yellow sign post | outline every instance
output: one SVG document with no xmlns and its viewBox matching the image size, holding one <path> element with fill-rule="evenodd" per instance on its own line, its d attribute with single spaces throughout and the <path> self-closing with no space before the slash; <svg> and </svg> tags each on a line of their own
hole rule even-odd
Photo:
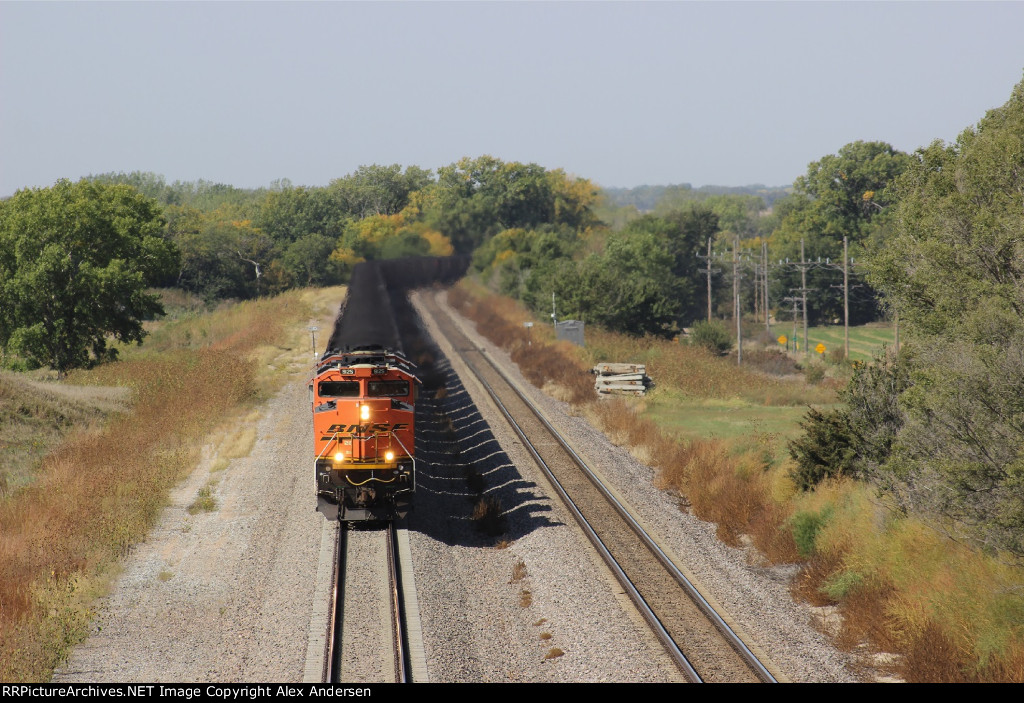
<svg viewBox="0 0 1024 703">
<path fill-rule="evenodd" d="M 815 351 L 821 355 L 823 355 L 824 354 L 826 350 L 826 346 L 822 343 L 818 343 L 816 347 L 815 346 Z"/>
</svg>

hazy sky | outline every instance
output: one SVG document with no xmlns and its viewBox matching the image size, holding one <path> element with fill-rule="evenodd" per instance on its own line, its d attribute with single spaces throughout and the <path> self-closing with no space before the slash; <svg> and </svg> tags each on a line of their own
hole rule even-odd
<svg viewBox="0 0 1024 703">
<path fill-rule="evenodd" d="M 285 177 L 297 185 L 324 185 L 366 163 L 414 165 L 434 169 L 465 156 L 488 155 L 563 169 L 606 186 L 679 183 L 788 185 L 813 161 L 855 140 L 882 140 L 908 152 L 939 138 L 949 141 L 1007 99 L 1024 76 L 1024 2 L 572 2 L 0 2 L 0 195 L 94 173 L 141 170 L 165 175 L 167 181 L 203 179 L 254 188 Z"/>
</svg>

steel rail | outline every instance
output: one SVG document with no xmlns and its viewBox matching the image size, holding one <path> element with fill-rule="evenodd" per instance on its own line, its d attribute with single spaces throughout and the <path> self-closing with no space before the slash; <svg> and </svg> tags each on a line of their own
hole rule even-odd
<svg viewBox="0 0 1024 703">
<path fill-rule="evenodd" d="M 392 631 L 394 644 L 395 672 L 395 683 L 409 683 L 411 667 L 408 660 L 406 619 L 403 606 L 401 572 L 399 565 L 397 541 L 398 537 L 395 524 L 392 520 L 388 523 L 387 534 L 387 556 L 390 586 L 392 623 Z"/>
<path fill-rule="evenodd" d="M 540 412 L 534 403 L 528 399 L 505 373 L 486 356 L 482 355 L 491 367 L 506 383 L 517 396 L 533 413 L 537 419 L 557 441 L 596 488 L 615 509 L 622 518 L 649 550 L 672 575 L 703 612 L 762 681 L 772 683 L 777 682 L 775 678 L 671 559 L 660 547 L 619 500 L 609 491 L 607 487 L 568 443 L 561 434 Z"/>
<path fill-rule="evenodd" d="M 477 377 L 523 444 L 525 448 L 551 483 L 562 500 L 602 559 L 625 590 L 642 616 L 666 649 L 670 657 L 682 671 L 687 680 L 696 683 L 702 683 L 702 679 L 659 620 L 653 610 L 640 593 L 592 527 L 569 496 L 527 436 L 487 381 L 477 374 Z M 477 371 L 471 362 L 464 358 L 467 365 L 476 373 Z"/>
<path fill-rule="evenodd" d="M 345 526 L 341 525 L 337 536 L 334 560 L 335 564 L 334 573 L 334 586 L 332 590 L 330 614 L 328 619 L 327 642 L 323 675 L 323 681 L 327 683 L 336 683 L 341 671 L 340 660 L 341 655 L 343 616 L 344 610 L 344 577 L 346 562 L 348 531 Z"/>
<path fill-rule="evenodd" d="M 397 529 L 393 521 L 388 523 L 384 534 L 388 579 L 388 592 L 393 652 L 393 671 L 395 684 L 411 682 L 412 667 L 409 656 L 407 631 L 400 561 L 398 557 L 398 538 Z M 341 683 L 343 647 L 345 598 L 344 587 L 348 548 L 348 529 L 343 524 L 338 532 L 335 554 L 335 579 L 328 625 L 328 636 L 324 662 L 323 681 L 327 683 Z"/>
<path fill-rule="evenodd" d="M 530 411 L 600 494 L 614 509 L 623 521 L 677 583 L 748 667 L 757 679 L 764 682 L 776 682 L 775 678 L 661 548 L 657 544 L 562 436 L 540 412 L 536 406 L 517 386 L 483 351 L 473 347 L 471 351 L 478 352 L 491 369 Z M 585 533 L 627 591 L 643 616 L 688 678 L 699 681 L 699 676 L 646 602 L 594 530 L 578 509 L 499 397 L 495 390 L 472 361 L 464 354 L 467 350 L 453 346 L 480 382 L 557 492 Z"/>
</svg>

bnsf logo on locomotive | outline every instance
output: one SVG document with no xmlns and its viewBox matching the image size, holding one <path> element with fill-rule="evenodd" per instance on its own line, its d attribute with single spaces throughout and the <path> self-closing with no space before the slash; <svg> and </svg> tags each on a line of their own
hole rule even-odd
<svg viewBox="0 0 1024 703">
<path fill-rule="evenodd" d="M 410 423 L 376 423 L 363 425 L 354 424 L 350 425 L 344 424 L 333 424 L 325 431 L 328 433 L 351 433 L 364 434 L 367 432 L 386 432 L 391 431 L 398 432 L 408 427 Z M 321 438 L 326 440 L 331 438 L 328 436 Z"/>
</svg>

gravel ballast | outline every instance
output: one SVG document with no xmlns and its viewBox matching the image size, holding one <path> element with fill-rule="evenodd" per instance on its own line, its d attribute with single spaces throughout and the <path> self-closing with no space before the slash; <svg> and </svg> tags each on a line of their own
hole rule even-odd
<svg viewBox="0 0 1024 703">
<path fill-rule="evenodd" d="M 308 450 L 313 445 L 304 375 L 291 382 L 267 404 L 256 428 L 256 443 L 249 456 L 235 459 L 223 470 L 210 472 L 211 456 L 177 491 L 149 540 L 134 549 L 112 594 L 103 600 L 92 636 L 74 650 L 69 662 L 54 675 L 55 682 L 293 681 L 302 678 L 323 517 L 313 511 L 312 482 Z M 188 510 L 199 490 L 212 480 L 216 509 L 190 516 Z"/>
<path fill-rule="evenodd" d="M 776 675 L 792 681 L 851 682 L 860 680 L 853 672 L 853 657 L 836 649 L 814 625 L 818 616 L 814 608 L 792 601 L 789 591 L 789 582 L 795 572 L 792 567 L 765 566 L 754 551 L 729 547 L 717 539 L 714 525 L 679 510 L 676 501 L 668 494 L 655 488 L 653 470 L 637 461 L 628 451 L 613 444 L 583 418 L 573 414 L 567 404 L 547 396 L 524 379 L 507 354 L 476 333 L 473 323 L 463 319 L 461 325 L 479 347 L 485 350 L 540 408 L 590 466 L 601 474 L 684 571 L 696 581 L 706 598 L 725 611 L 731 624 L 771 661 Z"/>
<path fill-rule="evenodd" d="M 408 524 L 429 680 L 436 682 L 662 682 L 681 679 L 565 511 L 549 494 L 531 460 L 473 380 L 459 381 L 460 364 L 454 360 L 447 398 L 422 397 L 422 413 L 451 416 L 459 441 L 458 457 L 429 447 L 418 479 L 416 506 Z M 129 555 L 113 592 L 101 602 L 94 633 L 53 677 L 57 682 L 150 681 L 264 682 L 303 680 L 313 608 L 323 517 L 314 511 L 309 451 L 313 445 L 304 371 L 296 371 L 285 388 L 264 405 L 253 452 L 212 473 L 213 453 L 176 492 L 157 529 Z M 853 681 L 847 658 L 811 626 L 812 610 L 790 601 L 787 570 L 761 566 L 747 551 L 727 547 L 716 540 L 713 527 L 679 511 L 671 497 L 653 488 L 653 473 L 569 410 L 525 383 L 503 353 L 477 336 L 476 340 L 543 407 L 549 418 L 614 486 L 664 544 L 787 678 L 797 681 Z M 482 494 L 500 500 L 506 528 L 499 536 L 480 531 L 471 515 Z M 187 508 L 210 479 L 217 506 L 212 512 L 188 515 Z"/>
</svg>

